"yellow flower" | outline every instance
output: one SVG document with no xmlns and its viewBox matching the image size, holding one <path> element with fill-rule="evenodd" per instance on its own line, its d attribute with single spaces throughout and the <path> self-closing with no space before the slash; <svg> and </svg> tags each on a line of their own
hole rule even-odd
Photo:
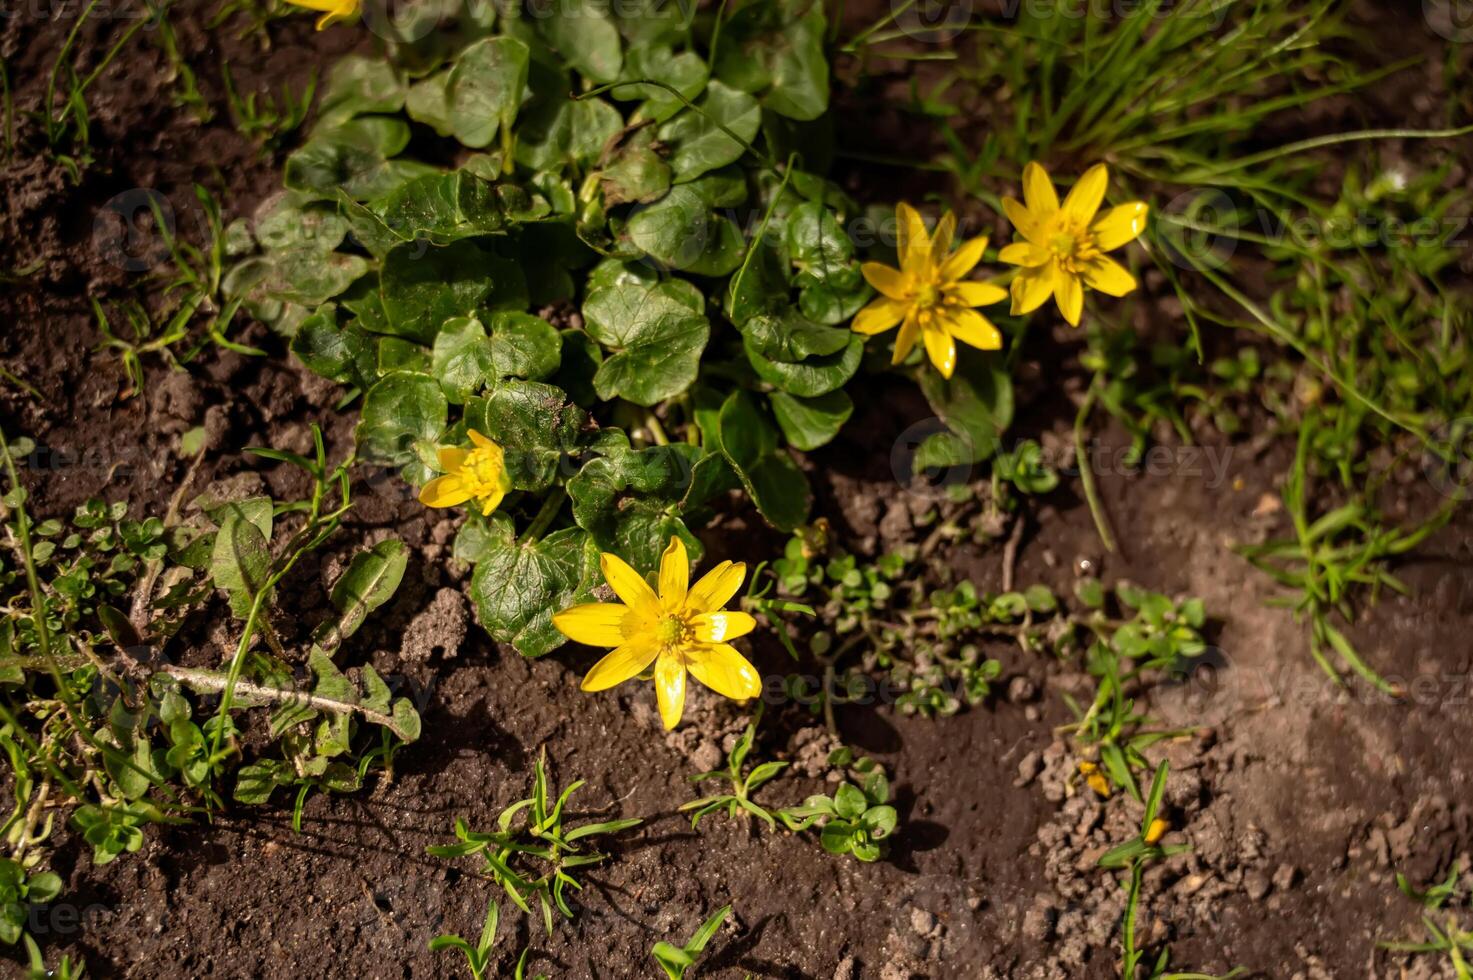
<svg viewBox="0 0 1473 980">
<path fill-rule="evenodd" d="M 1111 785 L 1108 779 L 1096 763 L 1081 760 L 1078 764 L 1078 770 L 1085 778 L 1086 783 L 1100 798 L 1108 798 L 1111 794 Z"/>
<path fill-rule="evenodd" d="M 615 648 L 592 668 L 581 683 L 582 691 L 604 691 L 643 673 L 653 663 L 653 676 L 660 713 L 666 729 L 674 729 L 682 716 L 686 693 L 686 671 L 715 692 L 739 701 L 761 694 L 761 677 L 752 665 L 727 641 L 753 631 L 756 621 L 746 612 L 721 610 L 739 590 L 745 575 L 745 564 L 723 561 L 690 587 L 687 551 L 679 538 L 673 536 L 661 559 L 658 596 L 635 570 L 614 554 L 601 554 L 601 566 L 606 581 L 623 603 L 594 603 L 577 605 L 553 615 L 554 625 L 571 640 L 589 645 Z"/>
<path fill-rule="evenodd" d="M 854 317 L 851 328 L 861 334 L 874 335 L 900 325 L 892 363 L 900 363 L 911 352 L 919 333 L 932 363 L 944 377 L 950 378 L 957 364 L 956 340 L 980 349 L 995 350 L 1002 348 L 1002 336 L 993 324 L 972 308 L 998 302 L 1008 295 L 1003 288 L 989 283 L 964 280 L 981 259 L 987 244 L 987 237 L 969 239 L 952 255 L 951 248 L 956 222 L 953 213 L 945 214 L 929 237 L 918 211 L 903 202 L 897 206 L 899 270 L 876 261 L 862 264 L 863 277 L 881 294 Z"/>
<path fill-rule="evenodd" d="M 1001 249 L 1000 260 L 1023 267 L 1011 284 L 1012 314 L 1026 314 L 1042 306 L 1052 294 L 1065 320 L 1077 327 L 1083 307 L 1083 286 L 1114 296 L 1122 296 L 1137 288 L 1136 280 L 1126 269 L 1104 254 L 1136 239 L 1145 229 L 1148 206 L 1142 202 L 1123 203 L 1098 216 L 1108 181 L 1108 169 L 1103 163 L 1089 168 L 1070 191 L 1061 206 L 1049 176 L 1037 162 L 1029 162 L 1023 174 L 1024 205 L 1011 198 L 1003 198 L 1004 211 L 1024 240 Z"/>
<path fill-rule="evenodd" d="M 419 499 L 426 506 L 438 508 L 453 507 L 474 499 L 479 505 L 483 516 L 490 516 L 513 485 L 505 470 L 503 450 L 499 445 L 475 430 L 468 431 L 473 448 L 441 447 L 438 451 L 439 466 L 446 473 L 430 481 L 420 490 Z"/>
<path fill-rule="evenodd" d="M 1143 842 L 1149 845 L 1154 845 L 1160 841 L 1165 834 L 1171 829 L 1169 824 L 1166 820 L 1159 818 L 1154 818 L 1143 836 Z"/>
<path fill-rule="evenodd" d="M 334 21 L 347 19 L 358 13 L 361 0 L 287 0 L 289 4 L 324 13 L 316 22 L 316 28 L 319 32 Z"/>
</svg>

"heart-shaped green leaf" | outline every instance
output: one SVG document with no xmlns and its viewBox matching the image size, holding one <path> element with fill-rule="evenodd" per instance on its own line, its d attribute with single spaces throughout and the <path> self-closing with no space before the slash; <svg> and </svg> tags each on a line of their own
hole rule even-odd
<svg viewBox="0 0 1473 980">
<path fill-rule="evenodd" d="M 490 521 L 485 547 L 472 575 L 470 593 L 477 606 L 479 621 L 497 641 L 508 643 L 526 657 L 541 657 L 566 641 L 552 624 L 552 614 L 577 603 L 592 601 L 591 591 L 600 581 L 598 550 L 589 533 L 578 527 L 562 529 L 532 542 L 517 542 L 510 518 L 498 513 Z"/>
</svg>

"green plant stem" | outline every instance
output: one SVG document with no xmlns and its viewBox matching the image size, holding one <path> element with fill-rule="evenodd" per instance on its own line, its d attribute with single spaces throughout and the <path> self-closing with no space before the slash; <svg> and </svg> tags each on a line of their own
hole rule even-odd
<svg viewBox="0 0 1473 980">
<path fill-rule="evenodd" d="M 1099 388 L 1099 375 L 1095 376 L 1087 392 L 1075 420 L 1074 435 L 1076 454 L 1082 484 L 1089 508 L 1103 545 L 1107 552 L 1115 552 L 1116 544 L 1095 482 L 1091 461 L 1086 451 L 1084 439 L 1086 422 L 1095 404 Z"/>
<path fill-rule="evenodd" d="M 528 544 L 534 542 L 540 538 L 560 510 L 566 497 L 566 490 L 560 486 L 551 490 L 526 530 L 521 537 L 521 543 Z"/>
</svg>

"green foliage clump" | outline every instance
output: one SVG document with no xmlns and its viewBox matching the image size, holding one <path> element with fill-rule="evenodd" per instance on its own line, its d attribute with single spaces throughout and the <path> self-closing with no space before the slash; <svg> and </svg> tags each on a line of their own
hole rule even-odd
<svg viewBox="0 0 1473 980">
<path fill-rule="evenodd" d="M 548 613 L 590 599 L 601 550 L 648 569 L 673 535 L 698 559 L 700 545 L 690 530 L 727 491 L 742 490 L 771 525 L 792 531 L 809 517 L 810 487 L 788 449 L 813 450 L 831 441 L 854 410 L 846 388 L 864 365 L 864 343 L 846 323 L 874 293 L 861 275 L 856 230 L 882 231 L 890 216 L 867 213 L 825 175 L 836 144 L 823 6 L 771 0 L 700 12 L 653 0 L 639 9 L 539 18 L 491 5 L 471 5 L 419 41 L 391 43 L 385 57 L 349 56 L 335 65 L 322 86 L 318 120 L 286 164 L 285 188 L 231 235 L 254 244 L 225 278 L 226 293 L 284 335 L 305 365 L 362 396 L 358 455 L 422 485 L 436 473 L 439 446 L 464 446 L 472 429 L 502 446 L 512 490 L 492 516 L 470 518 L 455 553 L 476 565 L 470 588 L 481 622 L 495 638 L 535 657 L 562 643 Z M 953 379 L 926 378 L 926 394 L 952 427 L 921 447 L 930 465 L 989 456 L 1011 416 L 1011 392 L 1000 359 L 970 351 Z M 417 156 L 438 135 L 450 152 Z"/>
</svg>

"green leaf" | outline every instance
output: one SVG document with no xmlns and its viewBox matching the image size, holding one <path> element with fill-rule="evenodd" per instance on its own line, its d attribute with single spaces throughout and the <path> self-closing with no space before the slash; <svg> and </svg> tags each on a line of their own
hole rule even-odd
<svg viewBox="0 0 1473 980">
<path fill-rule="evenodd" d="M 693 51 L 683 51 L 677 54 L 667 45 L 633 45 L 627 53 L 622 77 L 627 80 L 648 79 L 665 83 L 678 91 L 687 102 L 694 102 L 706 86 L 709 75 L 706 61 Z M 639 100 L 643 101 L 630 122 L 663 123 L 685 107 L 685 103 L 668 90 L 654 85 L 623 85 L 611 90 L 610 95 L 621 101 Z"/>
<path fill-rule="evenodd" d="M 714 73 L 722 82 L 746 92 L 761 95 L 764 107 L 784 116 L 803 121 L 816 119 L 827 110 L 829 85 L 828 60 L 824 51 L 825 18 L 823 5 L 800 0 L 786 0 L 780 3 L 750 3 L 739 9 L 724 25 Z"/>
<path fill-rule="evenodd" d="M 352 119 L 328 131 L 317 133 L 286 160 L 284 176 L 286 187 L 322 198 L 335 199 L 339 188 L 355 201 L 369 200 L 390 192 L 406 179 L 434 170 L 422 163 L 390 160 L 407 147 L 410 134 L 408 123 L 399 118 L 386 116 L 366 116 Z"/>
<path fill-rule="evenodd" d="M 491 343 L 481 322 L 473 317 L 458 317 L 445 322 L 434 342 L 431 369 L 447 399 L 452 403 L 463 403 L 477 393 L 492 376 L 494 360 Z"/>
<path fill-rule="evenodd" d="M 806 451 L 816 449 L 832 440 L 853 412 L 853 402 L 842 389 L 812 398 L 801 398 L 782 391 L 773 392 L 770 397 L 774 415 L 787 441 L 796 448 Z"/>
<path fill-rule="evenodd" d="M 278 760 L 265 759 L 245 765 L 238 769 L 233 797 L 236 801 L 249 805 L 265 804 L 274 790 L 285 783 L 289 777 L 284 764 Z"/>
<path fill-rule="evenodd" d="M 510 519 L 500 514 L 493 516 L 490 546 L 472 575 L 470 594 L 476 603 L 480 622 L 497 641 L 508 643 L 526 657 L 539 657 L 566 642 L 551 622 L 553 613 L 572 605 L 591 600 L 591 590 L 599 581 L 598 550 L 590 535 L 581 528 L 566 528 L 533 542 L 517 542 Z"/>
<path fill-rule="evenodd" d="M 271 502 L 269 498 L 260 497 L 225 504 L 214 518 L 219 526 L 214 542 L 210 568 L 215 585 L 229 593 L 231 609 L 237 617 L 244 618 L 255 595 L 265 588 L 270 574 L 272 559 L 269 546 Z"/>
<path fill-rule="evenodd" d="M 379 278 L 383 307 L 390 333 L 430 345 L 444 322 L 453 318 L 472 315 L 493 289 L 493 280 L 488 271 L 492 257 L 476 242 L 463 240 L 441 248 L 410 244 L 395 247 L 387 256 Z"/>
<path fill-rule="evenodd" d="M 786 245 L 792 261 L 814 283 L 827 283 L 833 278 L 847 275 L 851 286 L 861 278 L 858 269 L 853 266 L 853 245 L 833 211 L 820 202 L 807 201 L 792 209 L 785 228 Z"/>
<path fill-rule="evenodd" d="M 506 228 L 507 220 L 502 197 L 507 194 L 518 195 L 514 203 L 526 207 L 529 201 L 522 190 L 499 186 L 463 170 L 448 173 L 422 176 L 409 181 L 396 190 L 373 209 L 385 229 L 398 240 L 408 242 L 424 239 L 436 245 L 446 245 L 461 239 L 499 232 Z"/>
<path fill-rule="evenodd" d="M 330 599 L 339 616 L 323 625 L 317 632 L 317 642 L 330 651 L 359 628 L 370 613 L 388 601 L 398 588 L 407 565 L 408 556 L 404 543 L 396 538 L 389 538 L 354 555 L 348 566 L 331 588 Z"/>
<path fill-rule="evenodd" d="M 856 820 L 862 816 L 868 807 L 868 802 L 864 794 L 858 787 L 846 782 L 841 784 L 834 796 L 834 801 L 836 812 L 840 818 L 851 821 Z"/>
<path fill-rule="evenodd" d="M 326 312 L 310 316 L 302 322 L 291 342 L 291 349 L 313 373 L 333 380 L 366 388 L 376 376 L 374 350 L 371 340 L 355 325 L 339 328 Z"/>
<path fill-rule="evenodd" d="M 606 147 L 624 128 L 624 121 L 618 110 L 606 100 L 598 97 L 576 100 L 570 97 L 571 84 L 566 74 L 539 63 L 534 63 L 531 78 L 534 96 L 517 127 L 516 162 L 531 170 L 556 170 L 568 165 L 588 165 L 600 159 Z"/>
<path fill-rule="evenodd" d="M 789 284 L 787 272 L 787 261 L 769 235 L 764 235 L 753 241 L 741 267 L 730 280 L 725 297 L 725 309 L 729 320 L 741 329 L 751 317 L 764 314 L 775 315 L 783 313 L 789 305 Z"/>
<path fill-rule="evenodd" d="M 446 83 L 446 113 L 454 134 L 461 143 L 472 148 L 485 147 L 493 141 L 499 128 L 510 129 L 521 102 L 528 75 L 529 50 L 525 42 L 509 36 L 498 36 L 475 42 L 460 53 Z"/>
<path fill-rule="evenodd" d="M 641 128 L 617 151 L 612 161 L 601 173 L 605 203 L 610 206 L 631 202 L 645 203 L 656 200 L 668 191 L 671 181 L 671 169 L 655 148 L 655 136 L 649 128 Z"/>
<path fill-rule="evenodd" d="M 650 286 L 629 282 L 593 290 L 585 300 L 583 311 L 587 333 L 613 352 L 600 365 L 592 381 L 600 399 L 621 397 L 641 405 L 652 405 L 685 391 L 698 375 L 700 357 L 709 338 L 709 322 L 704 315 L 704 298 L 691 284 L 677 279 Z"/>
<path fill-rule="evenodd" d="M 591 0 L 564 0 L 554 15 L 538 18 L 537 24 L 541 34 L 581 75 L 600 83 L 611 82 L 619 77 L 623 62 L 620 35 L 609 15 L 609 5 Z"/>
<path fill-rule="evenodd" d="M 513 311 L 503 311 L 493 314 L 491 320 L 492 335 L 490 341 L 491 371 L 494 378 L 518 377 L 534 380 L 545 378 L 557 370 L 560 362 L 562 339 L 556 328 L 541 318 L 528 313 Z"/>
<path fill-rule="evenodd" d="M 328 72 L 319 97 L 314 131 L 328 131 L 356 116 L 377 113 L 391 114 L 400 110 L 405 103 L 406 89 L 403 81 L 386 59 L 349 54 L 338 59 Z"/>
<path fill-rule="evenodd" d="M 948 432 L 931 435 L 918 446 L 913 463 L 914 469 L 943 468 L 982 461 L 994 455 L 999 447 L 1001 436 L 1011 422 L 1013 410 L 1012 387 L 1001 356 L 961 349 L 957 370 L 949 381 L 933 370 L 922 370 L 920 377 L 921 389 L 933 409 L 948 428 Z"/>
<path fill-rule="evenodd" d="M 763 517 L 781 531 L 793 531 L 807 519 L 811 495 L 806 478 L 791 457 L 777 446 L 777 435 L 770 422 L 764 417 L 751 393 L 739 390 L 728 397 L 721 407 L 718 420 L 719 441 L 723 455 L 736 473 Z"/>
<path fill-rule="evenodd" d="M 356 437 L 359 459 L 380 465 L 403 466 L 418 460 L 430 460 L 448 419 L 447 399 L 436 380 L 428 375 L 411 372 L 393 372 L 381 378 L 365 395 Z M 429 478 L 422 462 L 418 470 L 406 473 L 406 478 L 417 484 Z"/>
<path fill-rule="evenodd" d="M 554 385 L 527 381 L 506 381 L 494 385 L 486 397 L 468 402 L 465 415 L 466 425 L 492 437 L 502 446 L 508 475 L 517 490 L 541 491 L 553 483 L 565 458 L 577 451 L 585 433 L 586 413 L 568 401 L 565 393 Z"/>
<path fill-rule="evenodd" d="M 637 568 L 656 568 L 661 554 L 673 535 L 682 538 L 693 561 L 700 557 L 702 549 L 698 540 L 690 533 L 682 519 L 700 449 L 685 443 L 633 451 L 624 449 L 590 460 L 567 484 L 575 521 L 589 532 L 600 550 L 615 553 Z"/>
<path fill-rule="evenodd" d="M 661 141 L 673 146 L 671 165 L 676 183 L 688 181 L 738 160 L 746 151 L 746 145 L 755 139 L 761 120 L 761 107 L 750 95 L 713 80 L 707 85 L 705 94 L 695 109 L 686 109 L 661 126 L 659 133 Z"/>
<path fill-rule="evenodd" d="M 455 129 L 450 117 L 447 90 L 450 74 L 448 69 L 423 78 L 409 87 L 404 99 L 404 108 L 411 119 L 430 126 L 441 136 L 451 136 Z"/>
<path fill-rule="evenodd" d="M 828 393 L 842 387 L 856 372 L 863 355 L 863 339 L 859 334 L 848 333 L 844 348 L 835 353 L 822 356 L 811 356 L 796 364 L 772 360 L 762 354 L 750 337 L 744 339 L 744 349 L 753 368 L 763 380 L 791 394 L 803 397 L 814 397 Z"/>
<path fill-rule="evenodd" d="M 779 315 L 760 315 L 751 317 L 741 327 L 744 337 L 748 339 L 755 350 L 768 360 L 791 364 L 801 362 L 811 357 L 825 357 L 844 351 L 849 344 L 853 335 L 851 331 L 813 323 L 791 309 Z"/>
<path fill-rule="evenodd" d="M 627 222 L 626 232 L 630 241 L 649 256 L 668 268 L 709 276 L 727 275 L 740 265 L 745 246 L 739 230 L 729 218 L 713 213 L 711 203 L 695 185 L 682 185 L 673 188 L 659 200 L 636 211 Z"/>
</svg>

